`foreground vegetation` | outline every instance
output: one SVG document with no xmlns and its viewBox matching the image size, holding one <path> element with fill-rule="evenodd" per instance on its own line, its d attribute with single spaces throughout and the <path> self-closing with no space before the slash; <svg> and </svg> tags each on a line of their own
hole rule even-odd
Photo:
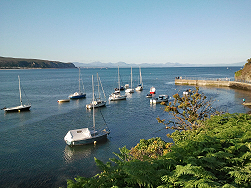
<svg viewBox="0 0 251 188">
<path fill-rule="evenodd" d="M 120 154 L 116 154 L 119 158 L 114 158 L 105 164 L 99 160 L 95 159 L 97 165 L 101 168 L 102 172 L 91 178 L 78 177 L 74 180 L 68 180 L 68 188 L 87 187 L 149 187 L 157 187 L 161 188 L 168 187 L 222 187 L 226 188 L 237 187 L 251 187 L 251 163 L 250 159 L 251 155 L 251 116 L 246 114 L 226 114 L 219 116 L 215 116 L 203 123 L 205 124 L 196 130 L 176 131 L 170 136 L 176 144 L 166 143 L 159 138 L 153 138 L 149 140 L 140 140 L 139 144 L 130 150 L 126 149 L 125 147 L 120 149 Z"/>
<path fill-rule="evenodd" d="M 126 187 L 136 188 L 141 187 L 165 188 L 170 187 L 222 187 L 226 188 L 241 187 L 251 187 L 251 116 L 247 114 L 223 114 L 219 113 L 212 108 L 211 102 L 203 93 L 199 93 L 199 88 L 195 89 L 190 96 L 180 96 L 178 93 L 173 96 L 175 99 L 173 103 L 165 104 L 164 110 L 173 115 L 174 121 L 166 122 L 157 118 L 159 122 L 164 124 L 168 128 L 172 128 L 177 130 L 170 135 L 166 135 L 172 138 L 173 143 L 167 143 L 160 138 L 154 138 L 147 140 L 142 139 L 134 148 L 128 149 L 126 147 L 120 148 L 120 153 L 105 164 L 101 161 L 95 158 L 96 163 L 100 168 L 102 172 L 90 178 L 78 177 L 73 180 L 68 180 L 67 184 L 69 188 L 76 188 L 83 187 L 90 188 L 105 187 L 103 188 L 111 187 L 115 188 Z"/>
</svg>

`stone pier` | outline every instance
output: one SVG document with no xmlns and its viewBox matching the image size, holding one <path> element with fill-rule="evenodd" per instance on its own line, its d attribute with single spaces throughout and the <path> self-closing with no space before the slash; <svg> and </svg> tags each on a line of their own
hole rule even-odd
<svg viewBox="0 0 251 188">
<path fill-rule="evenodd" d="M 192 79 L 194 80 L 184 79 L 177 79 L 176 77 L 175 82 L 175 84 L 180 85 L 188 85 L 201 86 L 205 86 L 222 87 L 228 87 L 240 89 L 247 90 L 251 90 L 251 83 L 247 83 L 234 81 L 222 80 L 223 79 L 213 80 L 200 80 Z"/>
</svg>

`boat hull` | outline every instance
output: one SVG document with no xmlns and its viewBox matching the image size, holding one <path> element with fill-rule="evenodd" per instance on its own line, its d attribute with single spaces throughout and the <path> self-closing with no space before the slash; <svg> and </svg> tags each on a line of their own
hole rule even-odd
<svg viewBox="0 0 251 188">
<path fill-rule="evenodd" d="M 88 109 L 92 109 L 94 105 L 94 109 L 95 108 L 106 106 L 106 101 L 97 101 L 99 102 L 94 101 L 96 102 L 93 106 L 93 103 L 87 104 L 86 107 Z"/>
<path fill-rule="evenodd" d="M 59 99 L 61 100 L 56 101 L 60 103 L 65 102 L 70 102 L 70 99 Z"/>
<path fill-rule="evenodd" d="M 86 98 L 86 94 L 82 94 L 80 95 L 70 95 L 69 98 L 72 99 L 77 99 Z"/>
<path fill-rule="evenodd" d="M 7 112 L 14 112 L 29 111 L 31 106 L 31 105 L 21 105 L 23 106 L 18 106 L 9 108 L 5 108 L 4 111 Z"/>
<path fill-rule="evenodd" d="M 110 101 L 125 100 L 127 96 L 125 95 L 121 95 L 118 93 L 114 93 L 110 95 L 109 98 Z"/>
<path fill-rule="evenodd" d="M 68 141 L 67 140 L 65 141 L 67 145 L 71 146 L 82 145 L 94 144 L 94 143 L 105 140 L 107 139 L 107 135 L 110 133 L 104 133 L 104 134 L 96 136 L 97 137 L 93 137 L 86 139 L 82 140 Z"/>
</svg>

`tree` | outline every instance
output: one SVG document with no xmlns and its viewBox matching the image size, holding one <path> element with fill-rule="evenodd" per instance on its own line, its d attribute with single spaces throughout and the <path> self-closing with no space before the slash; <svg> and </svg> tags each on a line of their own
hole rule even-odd
<svg viewBox="0 0 251 188">
<path fill-rule="evenodd" d="M 160 103 L 165 106 L 163 111 L 169 112 L 173 117 L 174 121 L 171 120 L 167 123 L 165 123 L 165 119 L 160 120 L 159 116 L 157 119 L 159 123 L 163 123 L 168 128 L 176 129 L 185 130 L 197 129 L 200 125 L 199 121 L 203 121 L 210 117 L 210 116 L 219 114 L 220 112 L 217 111 L 212 105 L 213 101 L 207 98 L 204 93 L 199 93 L 199 87 L 195 87 L 197 88 L 191 92 L 191 95 L 180 96 L 178 93 L 174 95 L 173 94 L 174 101 L 167 104 L 164 102 Z M 168 125 L 173 124 L 173 127 Z"/>
</svg>

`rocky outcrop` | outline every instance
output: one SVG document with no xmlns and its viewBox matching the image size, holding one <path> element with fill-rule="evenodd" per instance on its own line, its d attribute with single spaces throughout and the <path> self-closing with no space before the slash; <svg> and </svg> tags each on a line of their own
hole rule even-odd
<svg viewBox="0 0 251 188">
<path fill-rule="evenodd" d="M 248 59 L 246 64 L 244 65 L 243 69 L 239 70 L 240 71 L 235 72 L 235 79 L 236 81 L 251 82 L 251 58 L 249 59 Z"/>
<path fill-rule="evenodd" d="M 72 63 L 66 63 L 55 61 L 44 60 L 34 59 L 28 59 L 16 58 L 0 57 L 0 69 L 15 69 L 34 68 L 75 68 L 75 65 Z"/>
</svg>

